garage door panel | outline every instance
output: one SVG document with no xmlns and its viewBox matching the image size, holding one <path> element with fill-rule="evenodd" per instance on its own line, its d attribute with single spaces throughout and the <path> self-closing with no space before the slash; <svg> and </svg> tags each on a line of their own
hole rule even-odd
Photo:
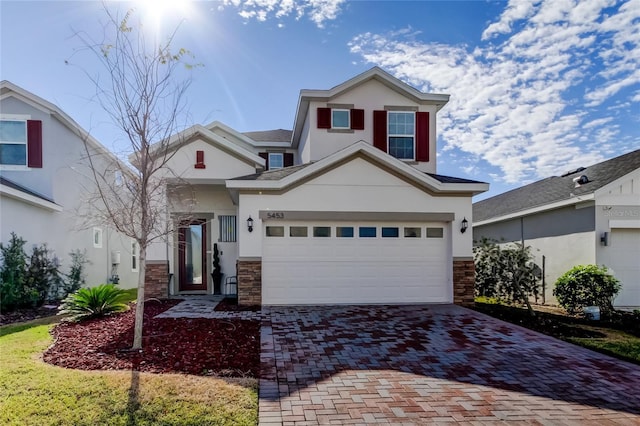
<svg viewBox="0 0 640 426">
<path fill-rule="evenodd" d="M 429 302 L 450 303 L 451 299 L 449 272 L 451 268 L 448 239 L 444 238 L 425 238 L 423 225 L 423 238 L 335 238 L 335 226 L 353 226 L 333 223 L 331 238 L 309 237 L 265 237 L 263 248 L 263 304 L 323 304 L 346 303 L 408 303 Z M 298 222 L 284 226 L 302 226 Z M 308 233 L 312 234 L 312 228 L 310 224 Z"/>
<path fill-rule="evenodd" d="M 622 284 L 621 290 L 614 301 L 614 306 L 640 306 L 640 263 L 638 259 L 638 247 L 640 247 L 640 230 L 636 229 L 616 229 L 611 232 L 610 246 L 608 248 L 611 261 L 606 265 L 613 271 L 615 276 Z"/>
</svg>

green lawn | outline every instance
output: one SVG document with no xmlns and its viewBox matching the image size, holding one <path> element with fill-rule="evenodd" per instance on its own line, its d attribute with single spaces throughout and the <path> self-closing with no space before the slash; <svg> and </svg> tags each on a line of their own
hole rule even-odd
<svg viewBox="0 0 640 426">
<path fill-rule="evenodd" d="M 173 374 L 152 374 L 127 371 L 82 371 L 65 369 L 49 365 L 41 361 L 41 353 L 53 342 L 49 333 L 53 319 L 43 319 L 31 322 L 0 327 L 0 424 L 5 425 L 234 425 L 255 425 L 257 421 L 257 381 L 253 379 L 233 379 L 223 380 L 215 378 Z"/>
</svg>

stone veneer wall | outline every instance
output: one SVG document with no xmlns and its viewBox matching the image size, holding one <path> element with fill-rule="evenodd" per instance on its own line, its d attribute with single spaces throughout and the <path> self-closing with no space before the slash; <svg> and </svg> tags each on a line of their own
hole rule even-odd
<svg viewBox="0 0 640 426">
<path fill-rule="evenodd" d="M 474 306 L 475 265 L 473 259 L 454 259 L 453 264 L 453 288 L 454 304 L 470 307 L 470 306 Z"/>
<path fill-rule="evenodd" d="M 145 270 L 145 299 L 152 298 L 168 298 L 169 272 L 169 261 L 146 261 Z"/>
<path fill-rule="evenodd" d="M 238 279 L 238 305 L 261 305 L 262 301 L 261 293 L 262 281 L 262 259 L 241 260 L 241 258 L 238 262 L 237 281 Z"/>
</svg>

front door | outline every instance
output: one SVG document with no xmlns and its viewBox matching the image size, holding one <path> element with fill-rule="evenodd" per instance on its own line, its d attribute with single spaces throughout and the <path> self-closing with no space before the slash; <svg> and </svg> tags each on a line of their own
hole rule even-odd
<svg viewBox="0 0 640 426">
<path fill-rule="evenodd" d="M 207 245 L 206 230 L 206 220 L 200 219 L 184 223 L 179 229 L 179 291 L 207 290 L 207 262 L 206 249 Z"/>
</svg>

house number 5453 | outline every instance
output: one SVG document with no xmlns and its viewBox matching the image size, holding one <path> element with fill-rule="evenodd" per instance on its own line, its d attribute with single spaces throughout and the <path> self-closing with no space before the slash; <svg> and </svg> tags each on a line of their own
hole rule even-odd
<svg viewBox="0 0 640 426">
<path fill-rule="evenodd" d="M 267 219 L 284 219 L 285 217 L 284 213 L 282 212 L 268 212 L 267 215 Z"/>
</svg>

